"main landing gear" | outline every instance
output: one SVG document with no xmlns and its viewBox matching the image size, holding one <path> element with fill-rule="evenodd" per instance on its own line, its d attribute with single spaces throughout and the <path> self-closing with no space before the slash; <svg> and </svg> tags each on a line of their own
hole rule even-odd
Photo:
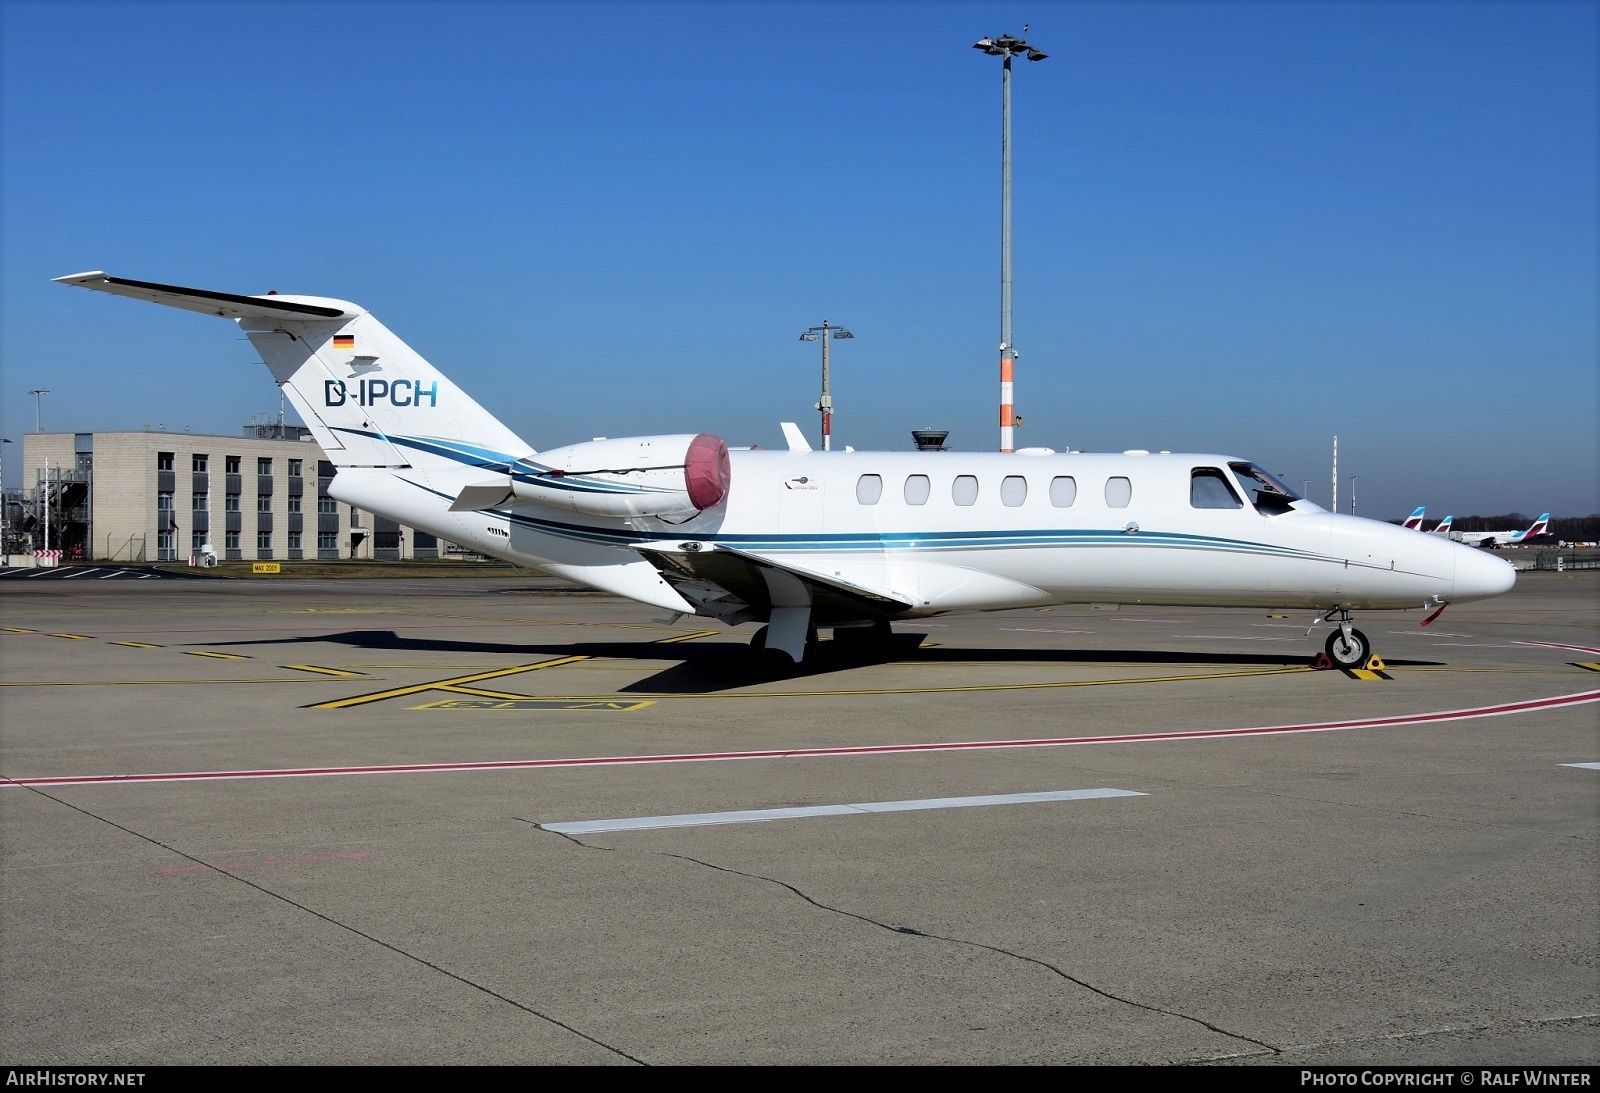
<svg viewBox="0 0 1600 1093">
<path fill-rule="evenodd" d="M 1364 666 L 1372 655 L 1371 643 L 1363 632 L 1353 627 L 1350 612 L 1343 609 L 1324 613 L 1314 620 L 1313 627 L 1336 615 L 1338 626 L 1329 634 L 1325 647 L 1328 660 L 1336 667 L 1343 669 L 1354 669 Z"/>
<path fill-rule="evenodd" d="M 808 627 L 805 635 L 802 655 L 797 658 L 788 650 L 768 646 L 768 641 L 771 634 L 771 625 L 762 625 L 751 637 L 749 649 L 758 659 L 775 667 L 793 667 L 814 653 L 818 642 L 817 630 L 813 627 Z"/>
<path fill-rule="evenodd" d="M 819 650 L 819 640 L 816 627 L 808 625 L 805 634 L 802 655 L 797 659 L 789 649 L 779 647 L 772 639 L 772 624 L 762 626 L 752 635 L 749 646 L 751 653 L 772 670 L 793 669 L 802 661 L 816 655 Z M 890 623 L 885 619 L 865 624 L 834 627 L 831 644 L 836 652 L 850 656 L 867 655 L 892 641 L 894 635 Z"/>
</svg>

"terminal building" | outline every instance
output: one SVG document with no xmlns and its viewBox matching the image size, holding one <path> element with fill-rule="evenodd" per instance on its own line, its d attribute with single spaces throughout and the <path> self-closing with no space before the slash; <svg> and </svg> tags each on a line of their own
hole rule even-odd
<svg viewBox="0 0 1600 1093">
<path fill-rule="evenodd" d="M 7 551 L 60 550 L 60 560 L 147 561 L 269 560 L 416 559 L 455 556 L 477 557 L 427 534 L 334 500 L 327 493 L 335 471 L 304 427 L 278 423 L 247 425 L 239 437 L 156 430 L 23 434 L 21 503 L 6 505 Z"/>
</svg>

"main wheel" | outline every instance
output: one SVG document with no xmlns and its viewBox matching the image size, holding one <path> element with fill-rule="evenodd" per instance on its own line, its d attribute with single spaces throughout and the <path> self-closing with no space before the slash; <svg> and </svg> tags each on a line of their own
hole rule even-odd
<svg viewBox="0 0 1600 1093">
<path fill-rule="evenodd" d="M 791 674 L 799 668 L 799 664 L 788 651 L 768 647 L 769 626 L 763 625 L 752 636 L 749 646 L 750 653 L 765 672 L 775 675 L 784 675 Z M 815 651 L 817 643 L 816 631 L 814 627 L 808 631 L 804 654 L 808 656 Z"/>
<path fill-rule="evenodd" d="M 1340 668 L 1356 668 L 1365 663 L 1369 657 L 1371 650 L 1369 639 L 1359 630 L 1350 628 L 1348 641 L 1342 628 L 1336 628 L 1329 636 L 1325 647 L 1329 659 Z"/>
</svg>

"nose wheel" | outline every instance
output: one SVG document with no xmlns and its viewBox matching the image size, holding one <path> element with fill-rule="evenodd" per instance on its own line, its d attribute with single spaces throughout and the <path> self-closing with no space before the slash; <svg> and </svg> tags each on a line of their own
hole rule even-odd
<svg viewBox="0 0 1600 1093">
<path fill-rule="evenodd" d="M 1363 632 L 1350 626 L 1346 623 L 1329 634 L 1325 647 L 1328 658 L 1336 667 L 1344 669 L 1358 668 L 1364 665 L 1371 654 L 1371 648 L 1369 640 Z"/>
</svg>

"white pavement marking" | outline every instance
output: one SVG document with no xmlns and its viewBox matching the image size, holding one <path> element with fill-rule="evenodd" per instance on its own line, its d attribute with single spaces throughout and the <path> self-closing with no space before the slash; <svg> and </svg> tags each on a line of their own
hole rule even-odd
<svg viewBox="0 0 1600 1093">
<path fill-rule="evenodd" d="M 1571 650 L 1590 653 L 1600 654 L 1600 647 L 1539 641 L 1518 641 L 1514 643 L 1520 645 L 1540 646 L 1550 648 Z"/>
<path fill-rule="evenodd" d="M 1146 795 L 1140 792 L 1106 788 L 915 800 L 811 806 L 709 813 L 608 819 L 538 824 L 543 829 L 564 834 L 587 834 L 603 832 L 717 825 L 827 816 L 991 806 L 997 805 Z"/>
<path fill-rule="evenodd" d="M 1595 770 L 1600 770 L 1600 762 L 1579 762 L 1575 763 L 1561 764 L 1565 766 L 1572 767 Z"/>
</svg>

